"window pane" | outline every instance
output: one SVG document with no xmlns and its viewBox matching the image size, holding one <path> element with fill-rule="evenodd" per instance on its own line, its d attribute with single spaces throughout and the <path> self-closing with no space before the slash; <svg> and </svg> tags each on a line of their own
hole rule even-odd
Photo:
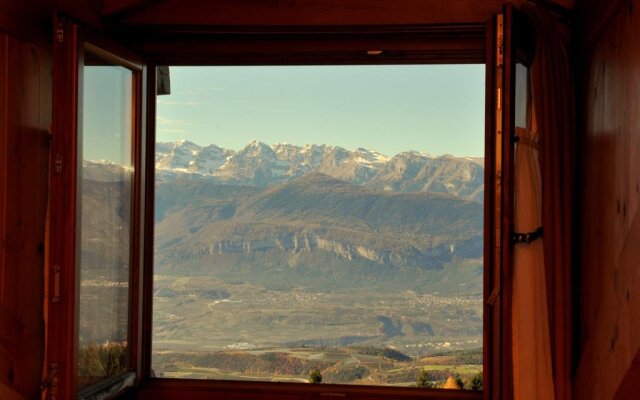
<svg viewBox="0 0 640 400">
<path fill-rule="evenodd" d="M 380 66 L 171 68 L 172 95 L 158 97 L 156 160 L 155 272 L 152 369 L 158 377 L 306 382 L 321 376 L 323 382 L 372 385 L 476 387 L 482 366 L 482 299 L 484 156 L 484 65 L 451 66 Z"/>
<path fill-rule="evenodd" d="M 515 123 L 516 127 L 524 128 L 528 128 L 529 105 L 528 82 L 528 68 L 520 63 L 516 63 L 515 104 Z"/>
<path fill-rule="evenodd" d="M 121 374 L 128 369 L 128 319 L 131 242 L 130 231 L 132 219 L 131 211 L 133 171 L 132 152 L 132 71 L 122 67 L 111 65 L 88 52 L 83 70 L 82 113 L 80 124 L 82 156 L 80 168 L 81 184 L 79 254 L 80 282 L 79 353 L 78 358 L 79 388 L 85 387 L 104 378 Z"/>
</svg>

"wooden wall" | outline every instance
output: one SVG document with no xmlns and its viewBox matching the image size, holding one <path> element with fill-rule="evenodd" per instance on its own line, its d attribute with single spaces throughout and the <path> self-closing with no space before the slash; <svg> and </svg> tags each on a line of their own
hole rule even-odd
<svg viewBox="0 0 640 400">
<path fill-rule="evenodd" d="M 48 131 L 51 119 L 51 56 L 49 50 L 17 39 L 0 31 L 0 230 L 1 234 L 0 251 L 0 399 L 35 399 L 39 397 L 44 351 L 44 324 L 43 311 L 44 289 L 44 244 L 47 201 L 49 151 L 49 136 Z"/>
<path fill-rule="evenodd" d="M 640 386 L 640 281 L 640 0 L 616 0 L 608 2 L 585 1 L 585 28 L 581 36 L 580 64 L 583 69 L 578 85 L 581 101 L 578 105 L 580 129 L 578 134 L 579 148 L 579 222 L 577 250 L 578 260 L 580 313 L 577 332 L 578 362 L 574 385 L 575 399 L 614 399 L 639 398 Z"/>
</svg>

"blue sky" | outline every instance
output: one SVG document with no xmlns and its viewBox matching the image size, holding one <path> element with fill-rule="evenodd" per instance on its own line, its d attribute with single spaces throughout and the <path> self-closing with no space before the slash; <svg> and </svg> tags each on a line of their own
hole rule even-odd
<svg viewBox="0 0 640 400">
<path fill-rule="evenodd" d="M 408 150 L 415 150 L 435 155 L 484 156 L 484 65 L 389 65 L 381 66 L 230 67 L 171 67 L 171 95 L 158 96 L 157 120 L 157 141 L 187 139 L 201 145 L 216 144 L 223 147 L 238 150 L 254 139 L 268 143 L 319 144 L 339 145 L 348 149 L 363 147 L 389 155 Z"/>
</svg>

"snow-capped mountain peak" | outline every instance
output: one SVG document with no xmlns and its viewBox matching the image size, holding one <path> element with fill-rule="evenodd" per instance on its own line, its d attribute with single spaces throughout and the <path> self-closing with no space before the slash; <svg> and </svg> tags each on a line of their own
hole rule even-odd
<svg viewBox="0 0 640 400">
<path fill-rule="evenodd" d="M 238 152 L 213 145 L 202 147 L 186 139 L 174 142 L 156 144 L 156 168 L 162 173 L 185 173 L 202 175 L 223 183 L 256 186 L 268 186 L 300 177 L 310 172 L 320 172 L 335 178 L 381 190 L 404 192 L 431 192 L 446 193 L 476 201 L 483 201 L 484 169 L 479 159 L 461 158 L 450 156 L 433 157 L 425 153 L 410 151 L 399 153 L 392 157 L 361 147 L 351 151 L 338 146 L 308 144 L 301 146 L 285 143 L 267 144 L 254 139 Z"/>
</svg>

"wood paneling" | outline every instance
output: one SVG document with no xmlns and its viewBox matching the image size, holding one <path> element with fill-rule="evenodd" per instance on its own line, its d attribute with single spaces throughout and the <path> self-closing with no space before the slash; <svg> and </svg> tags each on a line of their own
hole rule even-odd
<svg viewBox="0 0 640 400">
<path fill-rule="evenodd" d="M 0 31 L 8 33 L 15 37 L 45 46 L 50 46 L 51 18 L 51 8 L 41 6 L 43 5 L 36 1 L 0 0 Z"/>
<path fill-rule="evenodd" d="M 29 399 L 38 397 L 44 350 L 43 296 L 44 290 L 44 251 L 45 219 L 48 191 L 49 129 L 51 118 L 51 55 L 47 49 L 20 41 L 5 34 L 0 34 L 0 137 L 0 224 L 2 235 L 0 256 L 0 384 Z"/>
<path fill-rule="evenodd" d="M 579 295 L 580 307 L 578 341 L 580 358 L 574 385 L 577 399 L 612 399 L 632 369 L 634 357 L 640 349 L 640 75 L 640 0 L 624 0 L 612 18 L 603 13 L 601 18 L 609 18 L 592 44 L 582 43 L 589 51 L 583 55 L 585 68 L 579 87 L 584 99 L 580 109 L 582 127 L 579 133 L 581 153 L 579 169 L 579 212 L 578 271 L 580 280 Z M 590 39 L 593 32 L 586 32 L 582 37 L 585 41 Z M 635 388 L 639 389 L 640 381 L 635 381 Z"/>
<path fill-rule="evenodd" d="M 638 394 L 638 385 L 640 381 L 640 352 L 638 352 L 635 357 L 631 367 L 623 379 L 622 383 L 618 389 L 615 398 L 617 400 L 634 399 Z"/>
<path fill-rule="evenodd" d="M 72 18 L 97 29 L 103 28 L 103 22 L 101 12 L 101 6 L 102 0 L 0 0 L 0 30 L 21 39 L 47 47 L 51 47 L 52 18 L 55 12 L 59 11 Z"/>
<path fill-rule="evenodd" d="M 583 0 L 578 4 L 577 11 L 580 17 L 581 31 L 580 45 L 584 48 L 591 47 L 600 37 L 620 11 L 620 8 L 629 4 L 629 0 L 609 0 L 605 1 L 597 0 Z"/>
<path fill-rule="evenodd" d="M 26 400 L 26 398 L 21 395 L 10 387 L 0 382 L 0 397 L 4 400 Z"/>
</svg>

